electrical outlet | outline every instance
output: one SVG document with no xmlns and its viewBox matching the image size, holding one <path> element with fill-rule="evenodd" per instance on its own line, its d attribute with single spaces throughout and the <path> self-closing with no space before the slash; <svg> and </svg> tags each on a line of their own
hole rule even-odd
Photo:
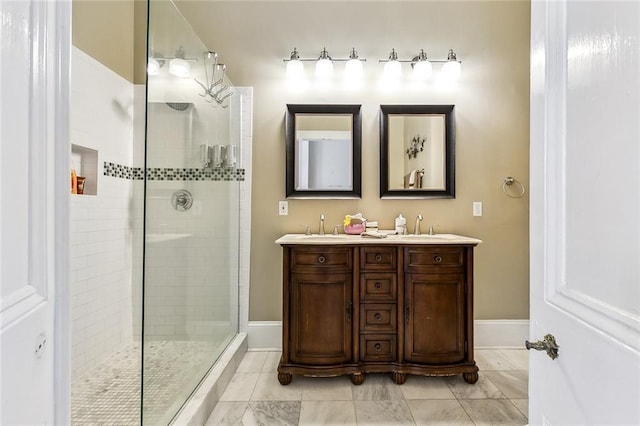
<svg viewBox="0 0 640 426">
<path fill-rule="evenodd" d="M 473 206 L 472 210 L 473 212 L 473 216 L 478 217 L 483 216 L 483 209 L 482 202 L 473 202 Z"/>
<path fill-rule="evenodd" d="M 288 202 L 286 201 L 279 201 L 278 209 L 279 213 L 279 215 L 284 215 L 284 216 L 288 215 Z"/>
</svg>

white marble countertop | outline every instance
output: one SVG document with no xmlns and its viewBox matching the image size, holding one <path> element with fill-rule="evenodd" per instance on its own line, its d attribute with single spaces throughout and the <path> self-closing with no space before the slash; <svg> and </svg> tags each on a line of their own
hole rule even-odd
<svg viewBox="0 0 640 426">
<path fill-rule="evenodd" d="M 315 234 L 310 235 L 300 234 L 285 234 L 274 242 L 281 245 L 385 245 L 387 244 L 398 245 L 476 245 L 482 243 L 481 240 L 471 237 L 452 234 L 418 235 L 408 234 L 410 235 L 389 235 L 385 238 L 374 238 L 357 235 L 340 234 L 336 235 L 330 234 L 321 235 Z"/>
</svg>

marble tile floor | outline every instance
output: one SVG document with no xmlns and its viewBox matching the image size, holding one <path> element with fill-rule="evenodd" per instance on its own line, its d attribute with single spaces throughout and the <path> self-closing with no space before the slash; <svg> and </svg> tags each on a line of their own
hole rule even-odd
<svg viewBox="0 0 640 426">
<path fill-rule="evenodd" d="M 367 374 L 364 384 L 357 386 L 352 384 L 348 376 L 328 378 L 308 378 L 295 376 L 291 385 L 281 386 L 277 380 L 276 370 L 280 356 L 280 352 L 247 352 L 230 383 L 207 421 L 206 426 L 221 425 L 456 425 L 526 425 L 528 408 L 528 354 L 526 350 L 475 350 L 475 358 L 480 369 L 479 380 L 475 385 L 466 384 L 461 377 L 422 377 L 408 375 L 404 385 L 395 385 L 388 374 Z"/>
</svg>

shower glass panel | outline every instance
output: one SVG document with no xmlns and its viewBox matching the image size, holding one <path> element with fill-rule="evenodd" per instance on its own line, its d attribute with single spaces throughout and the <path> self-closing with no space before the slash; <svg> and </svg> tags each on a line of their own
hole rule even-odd
<svg viewBox="0 0 640 426">
<path fill-rule="evenodd" d="M 237 171 L 229 153 L 239 154 L 239 117 L 233 117 L 237 108 L 227 106 L 235 101 L 233 95 L 220 104 L 208 96 L 197 82 L 211 81 L 214 70 L 216 79 L 223 78 L 221 67 L 216 67 L 212 57 L 172 2 L 164 0 L 151 0 L 149 4 L 148 55 L 157 72 L 147 78 L 147 113 L 145 167 L 145 230 L 143 308 L 142 420 L 144 425 L 169 424 L 238 331 L 239 184 Z M 206 163 L 218 153 L 222 154 L 223 164 Z M 233 85 L 225 78 L 216 90 Z"/>
</svg>

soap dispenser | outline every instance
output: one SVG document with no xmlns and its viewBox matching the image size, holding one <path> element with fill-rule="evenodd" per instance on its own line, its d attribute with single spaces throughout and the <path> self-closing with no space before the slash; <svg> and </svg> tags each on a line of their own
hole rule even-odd
<svg viewBox="0 0 640 426">
<path fill-rule="evenodd" d="M 396 219 L 395 220 L 395 230 L 396 234 L 402 235 L 405 233 L 406 229 L 406 218 L 400 213 Z"/>
</svg>

